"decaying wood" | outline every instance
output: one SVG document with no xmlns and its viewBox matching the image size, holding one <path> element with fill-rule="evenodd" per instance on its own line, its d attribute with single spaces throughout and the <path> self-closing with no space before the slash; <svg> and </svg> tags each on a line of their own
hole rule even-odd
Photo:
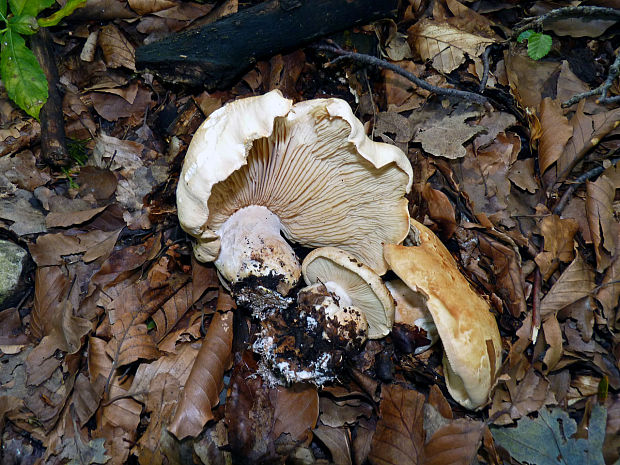
<svg viewBox="0 0 620 465">
<path fill-rule="evenodd" d="M 180 33 L 136 49 L 136 67 L 151 71 L 172 82 L 204 86 L 209 89 L 226 87 L 234 82 L 236 78 L 259 59 L 295 49 L 320 37 L 361 24 L 365 24 L 380 18 L 394 17 L 398 4 L 398 0 L 300 0 L 296 1 L 272 0 L 226 17 L 214 23 Z"/>
<path fill-rule="evenodd" d="M 51 40 L 49 34 L 44 27 L 37 34 L 33 35 L 30 42 L 32 50 L 45 74 L 48 82 L 49 92 L 48 99 L 40 111 L 41 133 L 41 146 L 43 158 L 47 164 L 56 167 L 68 167 L 71 163 L 65 144 L 65 138 L 64 119 L 62 109 L 62 100 L 57 87 L 59 82 L 58 71 L 56 65 L 56 61 L 50 48 Z"/>
</svg>

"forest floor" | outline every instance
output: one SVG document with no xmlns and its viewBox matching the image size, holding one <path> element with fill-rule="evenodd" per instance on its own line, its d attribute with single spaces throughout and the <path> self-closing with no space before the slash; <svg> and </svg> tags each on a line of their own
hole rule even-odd
<svg viewBox="0 0 620 465">
<path fill-rule="evenodd" d="M 175 0 L 91 0 L 58 25 L 47 29 L 58 74 L 68 158 L 51 162 L 40 122 L 19 109 L 0 85 L 0 236 L 24 247 L 31 257 L 15 295 L 0 309 L 0 462 L 4 464 L 223 464 L 230 463 L 359 464 L 620 464 L 620 256 L 619 195 L 620 107 L 618 17 L 603 8 L 620 8 L 614 0 L 571 2 L 585 8 L 554 16 L 557 2 L 409 0 L 394 18 L 373 22 L 258 61 L 227 88 L 214 90 L 174 84 L 135 66 L 137 47 L 254 6 L 231 0 L 215 4 Z M 414 167 L 408 214 L 437 234 L 476 293 L 488 303 L 501 333 L 503 357 L 486 405 L 474 412 L 455 402 L 446 387 L 440 342 L 418 355 L 412 327 L 397 325 L 388 337 L 367 341 L 331 383 L 272 386 L 261 377 L 252 344 L 262 325 L 221 286 L 213 263 L 201 264 L 192 255 L 192 238 L 179 227 L 175 193 L 186 150 L 199 124 L 227 102 L 275 90 L 294 101 L 336 97 L 348 102 L 372 139 L 400 147 Z M 394 65 L 433 87 L 425 89 L 394 69 Z M 383 60 L 374 66 L 368 56 Z"/>
</svg>

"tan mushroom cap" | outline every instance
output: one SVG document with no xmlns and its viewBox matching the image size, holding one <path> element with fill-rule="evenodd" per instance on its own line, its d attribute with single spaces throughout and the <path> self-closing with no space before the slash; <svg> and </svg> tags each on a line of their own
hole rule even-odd
<svg viewBox="0 0 620 465">
<path fill-rule="evenodd" d="M 383 283 L 380 276 L 369 267 L 350 255 L 346 251 L 333 247 L 323 247 L 314 250 L 308 254 L 302 263 L 302 274 L 307 285 L 312 285 L 319 282 L 323 283 L 328 290 L 337 294 L 342 299 L 341 306 L 347 306 L 351 305 L 362 311 L 366 318 L 368 325 L 368 339 L 376 339 L 386 336 L 391 330 L 394 320 L 394 302 L 389 291 Z"/>
<path fill-rule="evenodd" d="M 432 315 L 444 348 L 444 358 L 443 362 L 448 390 L 454 399 L 468 409 L 477 409 L 486 404 L 502 361 L 502 345 L 496 320 L 490 311 L 489 304 L 475 292 L 460 271 L 449 252 L 434 233 L 423 225 L 412 219 L 412 227 L 419 233 L 420 245 L 411 247 L 390 244 L 386 244 L 384 249 L 385 257 L 392 270 L 411 288 L 423 292 L 427 297 L 427 306 Z M 489 340 L 490 350 L 486 348 Z"/>
<path fill-rule="evenodd" d="M 234 101 L 214 112 L 198 129 L 188 149 L 177 190 L 178 213 L 181 227 L 198 239 L 194 254 L 202 261 L 214 261 L 220 252 L 219 230 L 227 219 L 240 209 L 253 205 L 264 206 L 279 218 L 283 234 L 290 240 L 309 247 L 336 246 L 343 248 L 382 275 L 387 269 L 382 250 L 382 243 L 401 243 L 410 228 L 405 194 L 410 190 L 412 182 L 412 168 L 405 154 L 398 147 L 372 141 L 366 136 L 362 123 L 354 116 L 347 102 L 337 99 L 316 99 L 292 105 L 277 89 L 261 96 Z"/>
</svg>

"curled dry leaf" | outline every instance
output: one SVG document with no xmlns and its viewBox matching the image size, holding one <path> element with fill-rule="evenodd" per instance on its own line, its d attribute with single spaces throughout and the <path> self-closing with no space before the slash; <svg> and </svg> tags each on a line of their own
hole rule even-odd
<svg viewBox="0 0 620 465">
<path fill-rule="evenodd" d="M 431 60 L 434 68 L 440 72 L 448 74 L 462 64 L 467 56 L 474 58 L 482 54 L 487 46 L 495 42 L 495 40 L 464 32 L 445 23 L 441 23 L 427 19 L 423 19 L 407 30 L 410 43 L 415 48 L 424 60 Z"/>
<path fill-rule="evenodd" d="M 540 309 L 543 320 L 549 315 L 558 311 L 563 308 L 590 294 L 596 286 L 594 279 L 594 273 L 590 266 L 583 259 L 579 253 L 562 274 L 542 300 Z"/>
<path fill-rule="evenodd" d="M 376 465 L 401 464 L 418 464 L 422 461 L 425 435 L 423 427 L 423 408 L 425 400 L 423 395 L 413 390 L 407 389 L 397 385 L 383 385 L 382 390 L 382 397 L 380 409 L 381 418 L 378 422 L 376 431 L 373 437 L 369 460 Z"/>
<path fill-rule="evenodd" d="M 539 141 L 539 160 L 540 172 L 543 173 L 555 162 L 560 158 L 568 141 L 571 137 L 573 133 L 573 128 L 564 115 L 559 103 L 547 97 L 542 100 L 540 105 L 539 120 L 541 125 L 542 131 Z"/>
<path fill-rule="evenodd" d="M 129 6 L 141 16 L 154 13 L 171 8 L 177 5 L 177 3 L 170 0 L 129 0 L 128 2 Z"/>
<path fill-rule="evenodd" d="M 479 115 L 474 110 L 446 115 L 440 121 L 436 122 L 429 126 L 420 128 L 414 139 L 422 144 L 423 149 L 433 155 L 453 159 L 465 157 L 468 153 L 462 145 L 474 136 L 484 130 L 483 126 L 470 125 L 466 123 L 467 119 Z M 450 132 L 451 137 L 445 137 L 446 130 Z"/>
<path fill-rule="evenodd" d="M 597 271 L 602 272 L 611 264 L 611 255 L 615 250 L 618 224 L 614 216 L 614 212 L 615 184 L 605 175 L 601 175 L 595 182 L 586 182 L 586 209 L 591 236 L 595 251 L 597 263 Z"/>
<path fill-rule="evenodd" d="M 496 280 L 495 292 L 500 296 L 509 309 L 513 316 L 517 317 L 526 311 L 526 303 L 524 285 L 524 280 L 520 263 L 520 258 L 514 250 L 492 238 L 488 235 L 478 231 L 477 235 L 481 252 L 486 256 L 489 257 Z"/>
<path fill-rule="evenodd" d="M 470 419 L 459 419 L 453 421 L 437 430 L 430 439 L 424 446 L 424 458 L 420 465 L 468 465 L 472 463 L 477 454 L 478 449 L 480 445 L 485 426 L 483 422 L 468 420 Z"/>
<path fill-rule="evenodd" d="M 112 24 L 107 24 L 101 28 L 98 39 L 99 44 L 103 52 L 107 66 L 111 68 L 125 67 L 136 72 L 135 63 L 135 49 L 127 39 L 123 35 L 117 27 Z"/>
<path fill-rule="evenodd" d="M 574 237 L 579 228 L 578 222 L 570 218 L 562 219 L 557 215 L 551 215 L 543 218 L 540 224 L 540 231 L 544 238 L 544 251 L 538 254 L 535 260 L 541 270 L 543 279 L 547 280 L 557 268 L 560 262 L 568 263 L 574 259 Z"/>
<path fill-rule="evenodd" d="M 180 440 L 188 436 L 197 436 L 207 422 L 213 418 L 212 410 L 219 402 L 219 394 L 223 386 L 223 379 L 224 371 L 229 368 L 232 347 L 233 325 L 233 313 L 229 311 L 224 313 L 215 312 L 201 348 L 197 356 L 180 398 L 175 415 L 168 429 L 173 434 Z"/>
<path fill-rule="evenodd" d="M 561 358 L 563 353 L 563 341 L 562 330 L 555 314 L 552 314 L 547 317 L 543 323 L 543 331 L 546 344 L 549 346 L 546 351 L 543 360 L 545 365 L 544 373 L 547 373 L 554 369 Z"/>
<path fill-rule="evenodd" d="M 540 94 L 545 88 L 546 83 L 559 68 L 559 63 L 544 61 L 536 61 L 529 58 L 526 53 L 520 54 L 513 48 L 504 52 L 506 72 L 512 94 L 521 105 L 524 108 L 528 107 L 532 109 L 537 108 L 544 96 Z"/>
<path fill-rule="evenodd" d="M 345 427 L 336 428 L 323 425 L 319 425 L 314 431 L 315 436 L 328 448 L 331 454 L 333 463 L 336 465 L 352 465 L 350 435 Z"/>
</svg>

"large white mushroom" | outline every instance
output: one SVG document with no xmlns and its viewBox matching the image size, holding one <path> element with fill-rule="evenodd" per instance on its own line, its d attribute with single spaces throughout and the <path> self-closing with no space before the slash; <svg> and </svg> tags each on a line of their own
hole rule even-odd
<svg viewBox="0 0 620 465">
<path fill-rule="evenodd" d="M 387 269 L 382 250 L 383 243 L 400 243 L 408 233 L 409 221 L 405 196 L 412 184 L 412 169 L 404 153 L 395 146 L 371 141 L 365 134 L 362 123 L 354 116 L 348 104 L 340 99 L 317 99 L 294 104 L 275 90 L 264 95 L 234 101 L 212 113 L 196 132 L 188 149 L 177 188 L 178 215 L 182 228 L 197 239 L 193 253 L 203 262 L 214 261 L 221 275 L 234 286 L 249 279 L 253 288 L 264 287 L 285 296 L 300 278 L 300 265 L 291 247 L 283 238 L 307 247 L 338 246 L 382 275 Z"/>
<path fill-rule="evenodd" d="M 497 324 L 488 304 L 471 286 L 460 272 L 454 259 L 436 235 L 429 229 L 411 218 L 412 235 L 417 239 L 418 245 L 410 247 L 399 245 L 387 244 L 384 249 L 385 258 L 394 272 L 412 289 L 423 294 L 426 298 L 426 305 L 432 316 L 444 348 L 443 365 L 447 388 L 454 399 L 467 409 L 479 409 L 487 403 L 502 361 L 502 344 Z"/>
</svg>

